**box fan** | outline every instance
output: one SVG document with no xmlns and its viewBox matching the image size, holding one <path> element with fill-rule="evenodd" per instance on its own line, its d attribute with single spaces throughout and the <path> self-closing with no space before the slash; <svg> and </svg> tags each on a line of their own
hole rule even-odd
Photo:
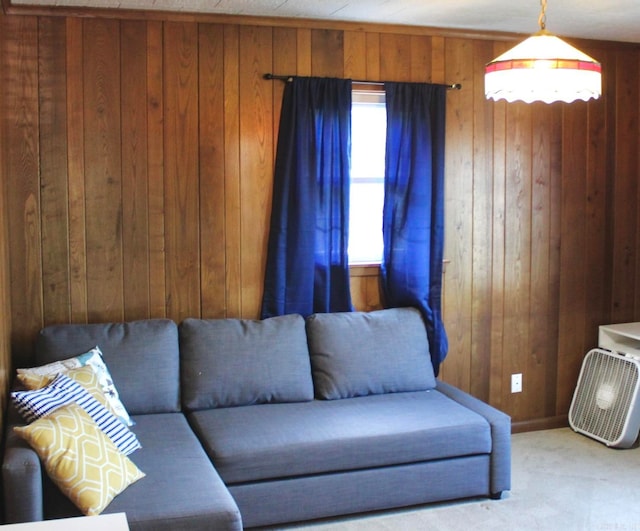
<svg viewBox="0 0 640 531">
<path fill-rule="evenodd" d="M 583 361 L 578 381 L 569 411 L 569 423 L 572 429 L 599 441 L 611 447 L 630 448 L 637 439 L 640 428 L 640 359 L 634 356 L 596 348 L 588 352 Z"/>
</svg>

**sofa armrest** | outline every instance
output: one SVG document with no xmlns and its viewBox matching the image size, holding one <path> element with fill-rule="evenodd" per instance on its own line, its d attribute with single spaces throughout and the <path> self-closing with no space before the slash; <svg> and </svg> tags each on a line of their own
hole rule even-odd
<svg viewBox="0 0 640 531">
<path fill-rule="evenodd" d="M 7 422 L 7 429 L 4 458 L 2 464 L 2 472 L 5 518 L 7 523 L 14 523 L 43 520 L 43 488 L 41 464 L 37 453 L 22 439 L 14 433 L 12 427 L 22 423 L 15 409 L 10 405 L 8 409 Z"/>
<path fill-rule="evenodd" d="M 438 380 L 436 389 L 445 395 L 485 418 L 490 425 L 492 442 L 490 480 L 490 496 L 495 497 L 500 497 L 501 493 L 511 488 L 511 419 L 508 415 L 472 396 L 449 384 Z"/>
</svg>

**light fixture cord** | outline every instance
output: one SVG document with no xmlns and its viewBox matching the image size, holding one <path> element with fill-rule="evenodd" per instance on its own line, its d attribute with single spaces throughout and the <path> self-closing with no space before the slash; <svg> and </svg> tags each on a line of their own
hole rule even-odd
<svg viewBox="0 0 640 531">
<path fill-rule="evenodd" d="M 541 11 L 539 16 L 538 23 L 541 30 L 545 30 L 546 28 L 546 16 L 547 0 L 540 0 L 541 7 Z"/>
</svg>

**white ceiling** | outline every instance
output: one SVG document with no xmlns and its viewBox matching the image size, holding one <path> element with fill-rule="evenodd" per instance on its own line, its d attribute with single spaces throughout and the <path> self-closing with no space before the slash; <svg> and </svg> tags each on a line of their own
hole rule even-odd
<svg viewBox="0 0 640 531">
<path fill-rule="evenodd" d="M 344 21 L 401 24 L 433 27 L 530 34 L 538 30 L 538 18 L 541 3 L 537 0 L 9 0 L 11 6 L 32 5 L 80 7 L 117 8 L 187 12 L 214 14 L 323 19 L 334 21 Z M 548 0 L 547 15 L 547 30 L 559 36 L 640 43 L 640 0 Z"/>
</svg>

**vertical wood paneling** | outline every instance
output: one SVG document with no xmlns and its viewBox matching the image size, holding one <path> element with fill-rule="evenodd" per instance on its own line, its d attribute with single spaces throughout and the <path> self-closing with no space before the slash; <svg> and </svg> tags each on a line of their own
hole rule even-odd
<svg viewBox="0 0 640 531">
<path fill-rule="evenodd" d="M 45 324 L 70 322 L 71 318 L 69 263 L 68 216 L 67 137 L 67 122 L 66 57 L 65 53 L 66 37 L 66 27 L 65 20 L 61 18 L 39 19 L 39 76 L 40 168 L 42 224 L 42 260 L 43 308 Z"/>
<path fill-rule="evenodd" d="M 557 412 L 568 411 L 574 385 L 568 384 L 576 381 L 581 359 L 589 346 L 584 343 L 585 331 L 585 305 L 594 303 L 588 297 L 588 288 L 585 283 L 587 266 L 585 253 L 587 236 L 585 232 L 586 196 L 586 161 L 584 154 L 586 145 L 587 117 L 583 103 L 576 103 L 563 109 L 563 145 L 562 162 L 563 168 L 571 168 L 571 173 L 564 173 L 562 177 L 561 242 L 560 269 L 562 273 L 560 287 L 560 330 L 558 350 L 558 381 L 568 383 L 558 390 Z"/>
<path fill-rule="evenodd" d="M 164 134 L 163 55 L 163 28 L 160 22 L 147 22 L 147 53 L 146 64 L 147 106 L 148 196 L 149 286 L 149 312 L 151 317 L 162 318 L 166 316 L 165 236 L 164 195 Z"/>
<path fill-rule="evenodd" d="M 227 316 L 242 316 L 242 292 L 241 263 L 242 259 L 240 246 L 241 236 L 241 220 L 240 213 L 241 205 L 240 182 L 240 147 L 239 86 L 240 81 L 239 66 L 239 28 L 235 26 L 226 26 L 224 30 L 224 93 L 225 171 L 225 225 L 226 287 Z"/>
<path fill-rule="evenodd" d="M 471 328 L 472 290 L 473 193 L 473 169 L 472 165 L 474 142 L 473 136 L 474 130 L 473 115 L 463 111 L 473 107 L 473 50 L 470 42 L 459 39 L 452 39 L 447 42 L 445 52 L 446 76 L 463 84 L 463 90 L 447 96 L 447 121 L 445 165 L 445 259 L 449 260 L 444 279 L 444 306 L 443 313 L 449 341 L 449 354 L 443 365 L 441 378 L 463 389 L 470 390 L 471 341 L 473 332 Z"/>
<path fill-rule="evenodd" d="M 4 99 L 0 96 L 0 430 L 4 431 L 4 421 L 8 395 L 8 390 L 13 377 L 13 369 L 11 355 L 11 294 L 9 284 L 9 246 L 8 227 L 6 181 L 7 168 L 6 164 L 5 147 L 8 143 L 9 121 Z M 1 37 L 7 31 L 5 26 L 6 17 L 0 12 L 0 84 L 8 87 L 8 66 L 9 60 L 5 48 L 7 41 Z"/>
<path fill-rule="evenodd" d="M 320 77 L 343 77 L 344 73 L 344 41 L 343 32 L 335 30 L 311 30 L 311 48 L 312 54 L 311 59 L 312 75 Z"/>
<path fill-rule="evenodd" d="M 358 311 L 368 311 L 377 310 L 382 307 L 379 283 L 379 266 L 359 266 L 351 268 L 351 296 L 354 309 Z"/>
<path fill-rule="evenodd" d="M 376 33 L 366 33 L 366 64 L 367 72 L 366 79 L 373 81 L 386 81 L 381 78 L 380 69 L 380 36 Z"/>
<path fill-rule="evenodd" d="M 87 273 L 88 319 L 92 321 L 100 320 L 119 321 L 124 318 L 123 293 L 122 197 L 122 157 L 120 79 L 120 54 L 119 23 L 115 21 L 89 19 L 84 22 L 84 45 L 85 53 L 83 65 L 84 80 L 85 168 L 85 192 L 87 248 Z"/>
<path fill-rule="evenodd" d="M 164 80 L 165 110 L 164 114 L 165 184 L 165 219 L 167 294 L 167 316 L 177 321 L 189 316 L 199 316 L 201 311 L 200 300 L 199 198 L 198 119 L 198 50 L 197 25 L 186 23 L 166 23 L 164 34 Z"/>
<path fill-rule="evenodd" d="M 5 190 L 7 194 L 8 224 L 10 239 L 10 267 L 12 314 L 12 346 L 17 364 L 29 354 L 33 331 L 43 324 L 41 248 L 39 137 L 38 37 L 38 20 L 33 17 L 7 17 L 3 26 L 7 70 L 4 74 L 3 95 L 6 117 L 11 129 L 6 136 L 6 149 L 4 155 L 6 161 Z"/>
<path fill-rule="evenodd" d="M 273 32 L 273 72 L 282 75 L 288 75 L 293 72 L 295 73 L 298 57 L 296 45 L 298 38 L 298 33 L 296 29 L 292 28 L 275 28 Z M 273 131 L 272 135 L 274 140 L 273 145 L 274 161 L 277 150 L 277 143 L 283 95 L 286 83 L 282 82 L 272 83 L 273 105 Z"/>
<path fill-rule="evenodd" d="M 344 77 L 356 80 L 367 80 L 366 48 L 366 33 L 350 31 L 344 33 Z"/>
<path fill-rule="evenodd" d="M 561 266 L 560 251 L 561 247 L 562 191 L 562 112 L 561 106 L 556 106 L 545 126 L 545 135 L 549 136 L 549 172 L 549 194 L 550 200 L 548 244 L 549 248 L 549 279 L 546 288 L 549 298 L 548 313 L 546 317 L 548 334 L 546 341 L 548 351 L 546 357 L 546 366 L 545 397 L 547 416 L 553 416 L 557 414 L 556 408 L 558 387 L 558 355 L 560 302 L 559 298 L 561 277 Z M 574 386 L 574 382 L 570 381 L 567 385 Z"/>
<path fill-rule="evenodd" d="M 492 212 L 493 220 L 491 232 L 492 245 L 491 254 L 491 326 L 490 330 L 491 338 L 491 351 L 489 393 L 489 402 L 503 408 L 507 403 L 504 391 L 506 387 L 504 366 L 506 357 L 504 340 L 505 314 L 505 287 L 504 283 L 505 267 L 505 250 L 506 222 L 505 201 L 506 171 L 505 163 L 506 139 L 506 105 L 503 101 L 493 105 L 493 113 L 494 131 L 492 157 L 493 161 L 492 198 Z"/>
<path fill-rule="evenodd" d="M 442 37 L 432 37 L 432 73 L 430 81 L 433 83 L 453 83 L 458 81 L 446 81 L 445 76 L 445 64 L 446 60 L 445 45 L 445 39 Z"/>
<path fill-rule="evenodd" d="M 558 106 L 538 105 L 532 111 L 532 158 L 531 179 L 532 183 L 531 200 L 531 279 L 529 320 L 530 338 L 530 354 L 522 371 L 527 375 L 527 389 L 531 389 L 534 394 L 536 389 L 544 389 L 549 382 L 554 390 L 555 381 L 547 382 L 548 375 L 546 369 L 553 360 L 549 358 L 549 343 L 557 341 L 549 317 L 552 313 L 551 299 L 555 296 L 548 288 L 553 282 L 552 273 L 558 270 L 553 267 L 552 261 L 555 257 L 550 246 L 551 238 L 551 214 L 553 210 L 551 181 L 553 177 L 551 165 L 553 159 L 551 151 L 553 147 L 551 143 L 552 137 L 548 133 Z M 529 408 L 525 417 L 532 414 L 539 418 L 548 414 L 553 415 L 554 411 L 547 411 L 548 401 L 546 395 L 544 400 L 540 400 L 533 408 Z M 554 398 L 553 391 L 549 393 Z"/>
<path fill-rule="evenodd" d="M 613 297 L 612 322 L 622 322 L 631 321 L 634 314 L 635 294 L 637 287 L 636 271 L 638 222 L 638 204 L 629 198 L 638 198 L 638 150 L 636 146 L 624 146 L 628 140 L 638 138 L 638 120 L 639 106 L 638 96 L 639 78 L 637 55 L 625 52 L 618 54 L 616 66 L 616 90 L 615 97 L 617 103 L 615 120 L 616 158 L 614 171 L 613 208 L 617 211 L 613 228 L 613 268 L 616 273 L 612 287 Z"/>
<path fill-rule="evenodd" d="M 297 29 L 297 74 L 301 76 L 308 76 L 312 74 L 311 34 L 311 30 L 307 29 Z"/>
<path fill-rule="evenodd" d="M 380 39 L 380 71 L 382 79 L 386 81 L 411 81 L 412 64 L 411 49 L 411 37 L 406 35 L 386 34 L 381 34 Z"/>
<path fill-rule="evenodd" d="M 491 304 L 490 308 L 491 316 L 490 337 L 491 351 L 489 393 L 489 402 L 503 409 L 509 403 L 506 393 L 509 388 L 504 368 L 509 355 L 505 351 L 504 333 L 505 323 L 505 304 L 506 292 L 504 283 L 505 279 L 505 242 L 507 229 L 506 224 L 506 120 L 507 106 L 504 101 L 491 103 L 493 118 L 493 146 L 491 151 L 493 171 L 492 187 L 491 194 L 493 221 L 491 231 L 492 248 L 491 253 Z M 494 58 L 508 49 L 510 43 L 501 43 L 493 46 L 493 52 L 489 55 Z"/>
<path fill-rule="evenodd" d="M 225 292 L 225 220 L 224 213 L 225 189 L 224 170 L 225 166 L 224 147 L 224 121 L 218 118 L 224 115 L 224 79 L 223 75 L 224 39 L 223 27 L 218 25 L 201 25 L 199 29 L 199 73 L 200 173 L 200 225 L 202 316 L 207 318 L 226 317 Z"/>
<path fill-rule="evenodd" d="M 566 415 L 581 359 L 595 341 L 597 324 L 640 319 L 639 247 L 640 243 L 639 131 L 640 51 L 637 46 L 593 43 L 593 55 L 602 59 L 605 70 L 605 96 L 598 102 L 526 106 L 485 101 L 483 90 L 483 65 L 513 43 L 412 34 L 410 29 L 379 32 L 375 26 L 351 30 L 154 21 L 0 16 L 1 94 L 0 176 L 6 200 L 6 222 L 0 235 L 0 271 L 12 275 L 4 290 L 0 277 L 0 304 L 10 305 L 11 322 L 0 319 L 0 341 L 12 342 L 14 363 L 28 363 L 30 344 L 39 327 L 46 323 L 99 321 L 167 316 L 179 321 L 188 316 L 257 318 L 259 314 L 271 202 L 272 178 L 283 84 L 261 79 L 265 72 L 377 80 L 461 82 L 464 89 L 448 93 L 446 176 L 446 259 L 444 315 L 451 346 L 441 377 L 509 412 L 516 422 Z M 352 299 L 359 310 L 381 307 L 377 268 L 357 268 L 352 271 Z M 513 372 L 523 372 L 524 392 L 513 396 L 508 385 Z M 0 350 L 0 387 L 9 367 Z M 4 233 L 9 256 L 1 258 Z"/>
<path fill-rule="evenodd" d="M 483 90 L 484 82 L 484 65 L 493 52 L 492 42 L 476 42 L 473 46 L 474 77 L 466 82 L 473 85 L 464 89 L 472 91 L 474 112 L 473 121 L 473 199 L 472 267 L 471 348 L 471 359 L 470 370 L 474 377 L 470 379 L 470 390 L 476 396 L 488 401 L 490 396 L 491 342 L 492 247 L 493 203 L 493 161 L 492 157 L 493 125 L 493 105 L 484 98 Z M 450 100 L 456 99 L 458 92 L 450 92 Z"/>
<path fill-rule="evenodd" d="M 532 107 L 519 103 L 508 106 L 506 126 L 506 164 L 505 223 L 508 228 L 505 240 L 505 264 L 504 283 L 508 296 L 505 302 L 505 321 L 503 345 L 509 361 L 507 365 L 508 374 L 519 373 L 525 374 L 530 354 L 530 331 L 529 327 L 531 284 L 531 163 L 531 123 Z M 535 388 L 523 387 L 523 392 L 512 397 L 512 410 L 516 421 L 526 417 L 527 396 L 536 393 Z"/>
<path fill-rule="evenodd" d="M 69 197 L 68 201 L 69 215 L 69 230 L 70 294 L 72 322 L 87 322 L 86 229 L 85 186 L 84 97 L 83 65 L 84 59 L 83 34 L 83 20 L 70 18 L 67 22 L 66 64 L 67 70 L 67 113 L 68 175 Z"/>
<path fill-rule="evenodd" d="M 272 125 L 273 121 L 273 83 L 263 81 L 262 74 L 270 70 L 272 53 L 272 29 L 248 26 L 240 28 L 240 159 L 241 167 L 240 180 L 242 208 L 241 217 L 241 243 L 242 315 L 248 317 L 257 317 L 260 313 L 264 274 L 264 259 L 267 247 L 273 167 Z"/>
<path fill-rule="evenodd" d="M 121 49 L 125 52 L 121 54 L 122 162 L 122 208 L 124 315 L 125 320 L 150 318 L 149 254 L 148 201 L 148 161 L 147 128 L 148 121 L 146 100 L 147 96 L 146 71 L 147 47 L 146 23 L 141 21 L 123 21 L 121 25 Z"/>
<path fill-rule="evenodd" d="M 411 76 L 410 81 L 417 82 L 429 82 L 432 74 L 432 59 L 431 38 L 427 36 L 411 36 L 410 41 L 410 66 Z"/>
<path fill-rule="evenodd" d="M 597 345 L 597 325 L 604 324 L 602 320 L 608 309 L 609 294 L 607 288 L 608 262 L 610 258 L 607 246 L 607 221 L 608 181 L 610 177 L 607 167 L 608 144 L 607 138 L 610 133 L 607 122 L 607 105 L 606 96 L 588 106 L 588 134 L 586 150 L 587 161 L 586 174 L 586 224 L 585 231 L 588 236 L 586 254 L 589 258 L 589 266 L 586 271 L 586 286 L 589 286 L 589 298 L 593 298 L 596 304 L 587 304 L 585 318 L 586 328 L 585 345 Z M 599 51 L 596 57 L 601 57 Z"/>
</svg>

